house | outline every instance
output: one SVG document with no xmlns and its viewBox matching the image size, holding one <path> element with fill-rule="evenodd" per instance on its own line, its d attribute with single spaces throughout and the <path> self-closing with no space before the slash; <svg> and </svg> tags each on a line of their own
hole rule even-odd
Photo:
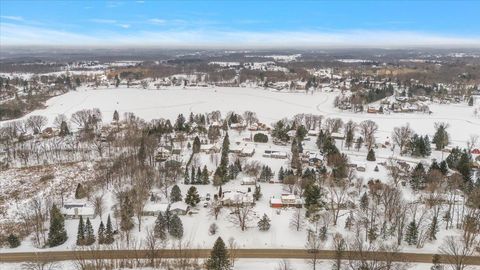
<svg viewBox="0 0 480 270">
<path fill-rule="evenodd" d="M 240 204 L 243 205 L 252 205 L 254 204 L 254 200 L 253 195 L 251 192 L 244 192 L 240 191 L 236 190 L 238 191 L 227 191 L 223 192 L 223 194 L 221 200 L 222 205 L 227 206 L 231 206 Z"/>
<path fill-rule="evenodd" d="M 169 204 L 167 203 L 157 203 L 150 201 L 148 201 L 145 205 L 143 209 L 142 214 L 144 216 L 158 216 L 159 213 L 165 213 L 168 208 Z"/>
<path fill-rule="evenodd" d="M 180 215 L 185 215 L 189 212 L 190 206 L 184 202 L 183 201 L 179 201 L 170 204 L 170 211 L 175 214 Z"/>
<path fill-rule="evenodd" d="M 241 182 L 242 185 L 255 185 L 256 181 L 253 177 L 244 177 Z"/>
<path fill-rule="evenodd" d="M 243 157 L 251 157 L 253 156 L 255 152 L 255 148 L 250 146 L 248 147 L 244 147 L 241 151 L 240 156 Z"/>
<path fill-rule="evenodd" d="M 331 138 L 340 140 L 344 140 L 345 139 L 345 135 L 341 133 L 336 132 L 332 132 L 331 134 Z"/>
<path fill-rule="evenodd" d="M 318 130 L 309 130 L 307 134 L 309 136 L 318 136 L 319 132 Z"/>
<path fill-rule="evenodd" d="M 167 149 L 164 147 L 159 147 L 156 151 L 155 157 L 156 161 L 166 161 L 171 155 L 171 151 Z"/>
<path fill-rule="evenodd" d="M 158 216 L 159 213 L 165 213 L 168 209 L 171 213 L 179 215 L 185 215 L 189 212 L 190 208 L 191 207 L 184 202 L 182 201 L 175 202 L 170 204 L 168 203 L 157 203 L 150 201 L 148 201 L 145 205 L 143 209 L 142 214 L 144 216 Z"/>
<path fill-rule="evenodd" d="M 77 200 L 73 201 L 65 202 L 63 206 L 60 210 L 61 214 L 67 219 L 76 219 L 80 218 L 80 216 L 85 219 L 88 218 L 92 219 L 95 218 L 95 210 L 93 207 L 82 201 L 75 201 Z"/>
<path fill-rule="evenodd" d="M 265 150 L 263 155 L 261 156 L 269 158 L 284 159 L 288 158 L 288 156 L 286 152 L 271 150 Z"/>
<path fill-rule="evenodd" d="M 200 152 L 209 153 L 216 153 L 220 152 L 220 148 L 214 144 L 202 144 L 200 147 Z"/>
<path fill-rule="evenodd" d="M 272 197 L 270 200 L 270 206 L 273 208 L 294 207 L 300 208 L 304 205 L 303 199 L 302 199 L 296 195 L 292 194 L 283 194 L 279 197 L 281 198 Z"/>
<path fill-rule="evenodd" d="M 471 154 L 480 155 L 480 149 L 476 148 L 472 150 L 471 149 Z"/>
</svg>

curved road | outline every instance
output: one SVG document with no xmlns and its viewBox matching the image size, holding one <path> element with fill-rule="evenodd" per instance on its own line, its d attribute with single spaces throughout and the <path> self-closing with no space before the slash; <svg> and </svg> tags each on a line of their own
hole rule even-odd
<svg viewBox="0 0 480 270">
<path fill-rule="evenodd" d="M 144 259 L 151 258 L 152 254 L 157 258 L 175 258 L 182 257 L 205 258 L 210 255 L 210 249 L 195 249 L 177 250 L 166 249 L 157 251 L 139 250 L 95 250 L 73 251 L 32 252 L 4 253 L 0 254 L 0 262 L 4 263 L 9 262 L 44 261 L 90 260 L 103 259 Z M 342 257 L 345 259 L 359 259 L 403 262 L 418 263 L 431 263 L 433 254 L 415 253 L 364 252 L 351 251 L 346 251 Z M 311 258 L 313 254 L 304 249 L 241 249 L 236 250 L 237 258 L 257 258 L 280 259 L 306 259 Z M 335 259 L 335 251 L 329 250 L 322 250 L 317 252 L 317 259 L 324 260 L 331 260 Z M 466 264 L 473 265 L 480 265 L 480 256 L 470 256 L 465 259 Z M 441 263 L 447 263 L 454 258 L 452 256 L 442 255 L 440 259 Z"/>
</svg>

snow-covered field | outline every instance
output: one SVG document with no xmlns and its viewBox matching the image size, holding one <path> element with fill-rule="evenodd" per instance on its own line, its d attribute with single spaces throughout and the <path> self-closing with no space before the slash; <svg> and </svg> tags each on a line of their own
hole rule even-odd
<svg viewBox="0 0 480 270">
<path fill-rule="evenodd" d="M 76 111 L 87 108 L 98 108 L 102 111 L 104 120 L 110 121 L 115 109 L 121 113 L 132 112 L 146 120 L 161 118 L 175 119 L 179 113 L 187 114 L 191 112 L 198 113 L 204 113 L 219 110 L 223 113 L 233 111 L 240 113 L 249 110 L 257 113 L 260 120 L 270 124 L 285 117 L 290 118 L 297 113 L 308 113 L 322 115 L 328 118 L 341 118 L 345 121 L 351 120 L 358 122 L 368 119 L 374 120 L 379 126 L 378 138 L 385 139 L 390 136 L 393 128 L 409 123 L 416 133 L 434 135 L 434 122 L 448 122 L 450 126 L 449 131 L 454 143 L 464 147 L 470 135 L 475 134 L 480 134 L 480 119 L 474 117 L 473 108 L 463 104 L 430 104 L 431 115 L 422 113 L 380 114 L 356 113 L 342 111 L 333 107 L 334 98 L 339 94 L 335 92 L 296 93 L 288 92 L 281 92 L 259 88 L 186 88 L 171 87 L 166 89 L 156 90 L 145 90 L 136 88 L 82 89 L 65 94 L 48 100 L 46 109 L 34 111 L 29 115 L 45 115 L 52 121 L 57 114 L 65 114 L 69 116 Z"/>
</svg>

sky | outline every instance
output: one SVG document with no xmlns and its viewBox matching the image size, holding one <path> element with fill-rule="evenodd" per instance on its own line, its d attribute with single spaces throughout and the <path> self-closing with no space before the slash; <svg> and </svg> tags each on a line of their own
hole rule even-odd
<svg viewBox="0 0 480 270">
<path fill-rule="evenodd" d="M 368 47 L 382 48 L 413 47 L 480 47 L 480 1 L 276 1 L 163 1 L 159 0 L 129 1 L 47 1 L 1 0 L 0 5 L 0 46 L 35 45 L 76 46 L 150 46 L 187 48 L 204 47 L 233 48 L 277 48 Z"/>
</svg>

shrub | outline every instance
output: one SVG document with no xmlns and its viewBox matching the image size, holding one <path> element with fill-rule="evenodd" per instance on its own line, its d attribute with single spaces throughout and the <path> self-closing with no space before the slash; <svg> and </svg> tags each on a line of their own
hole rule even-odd
<svg viewBox="0 0 480 270">
<path fill-rule="evenodd" d="M 267 143 L 268 141 L 268 136 L 262 133 L 257 133 L 256 135 L 255 133 L 253 140 L 254 138 L 254 142 L 256 142 Z"/>
</svg>

